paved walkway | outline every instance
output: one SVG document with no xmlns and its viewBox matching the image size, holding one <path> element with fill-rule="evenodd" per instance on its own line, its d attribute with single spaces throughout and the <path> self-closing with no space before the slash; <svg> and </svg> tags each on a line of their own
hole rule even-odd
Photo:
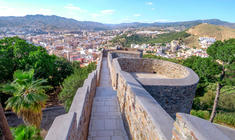
<svg viewBox="0 0 235 140">
<path fill-rule="evenodd" d="M 117 100 L 116 91 L 112 90 L 110 75 L 107 62 L 107 58 L 105 57 L 103 58 L 100 83 L 100 86 L 96 88 L 96 94 L 93 102 L 92 113 L 90 122 L 88 140 L 128 140 L 125 129 L 124 128 L 123 121 L 121 117 L 120 109 Z"/>
</svg>

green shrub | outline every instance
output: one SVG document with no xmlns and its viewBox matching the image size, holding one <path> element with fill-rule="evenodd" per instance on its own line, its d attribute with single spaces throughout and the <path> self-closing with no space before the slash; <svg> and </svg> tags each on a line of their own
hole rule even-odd
<svg viewBox="0 0 235 140">
<path fill-rule="evenodd" d="M 12 134 L 13 134 L 14 140 L 43 140 L 41 136 L 40 135 L 40 130 L 33 126 L 27 126 L 21 125 L 15 128 L 11 128 Z"/>
<path fill-rule="evenodd" d="M 166 61 L 169 61 L 175 63 L 182 64 L 183 62 L 183 60 L 175 59 L 171 58 L 167 58 L 159 56 L 149 54 L 143 55 L 143 58 L 158 59 Z"/>
<path fill-rule="evenodd" d="M 62 86 L 62 90 L 59 95 L 60 102 L 61 101 L 62 101 L 65 107 L 66 111 L 69 111 L 69 109 L 72 103 L 74 97 L 78 88 L 83 86 L 83 83 L 86 78 L 87 78 L 89 73 L 96 69 L 96 67 L 95 63 L 91 63 L 87 67 L 79 68 L 76 64 L 76 67 L 74 69 L 74 73 L 66 78 L 63 83 Z"/>
<path fill-rule="evenodd" d="M 200 110 L 212 110 L 212 107 L 214 103 L 215 93 L 215 86 L 217 85 L 213 84 L 209 84 L 204 90 L 206 90 L 203 92 L 205 92 L 203 96 L 201 97 L 196 97 L 194 100 L 193 105 L 193 109 Z"/>
<path fill-rule="evenodd" d="M 218 114 L 217 112 L 214 122 L 220 124 L 225 124 L 230 126 L 235 127 L 235 112 L 229 113 L 223 112 L 219 112 Z M 191 110 L 190 114 L 198 117 L 204 119 L 209 120 L 210 116 L 210 112 L 206 110 Z"/>
<path fill-rule="evenodd" d="M 221 90 L 220 101 L 219 99 L 218 110 L 220 110 L 230 112 L 234 112 L 235 110 L 235 90 L 234 86 L 224 86 Z"/>
<path fill-rule="evenodd" d="M 199 97 L 195 97 L 193 103 L 193 109 L 198 110 L 207 110 L 211 111 L 214 103 L 214 100 L 216 92 L 216 84 L 212 83 L 208 84 L 209 85 L 204 88 L 205 92 L 203 96 Z M 221 89 L 221 94 L 220 99 L 219 101 L 217 110 L 219 111 L 223 111 L 232 112 L 235 110 L 235 94 L 231 94 L 234 93 L 234 90 L 230 90 L 230 89 L 234 88 L 230 86 L 226 86 Z"/>
<path fill-rule="evenodd" d="M 191 110 L 190 114 L 198 117 L 203 119 L 207 119 L 208 120 L 210 116 L 210 115 L 209 111 L 197 110 Z"/>
<path fill-rule="evenodd" d="M 231 126 L 235 127 L 235 113 L 229 113 L 219 112 L 218 114 L 217 112 L 215 119 L 215 123 L 226 124 L 230 126 Z"/>
</svg>

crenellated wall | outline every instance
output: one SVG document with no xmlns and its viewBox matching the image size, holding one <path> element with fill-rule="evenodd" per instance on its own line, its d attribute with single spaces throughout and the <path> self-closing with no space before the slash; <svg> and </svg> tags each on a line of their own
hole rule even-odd
<svg viewBox="0 0 235 140">
<path fill-rule="evenodd" d="M 84 82 L 83 87 L 79 88 L 76 93 L 73 100 L 72 104 L 68 113 L 57 117 L 56 118 L 48 132 L 47 136 L 46 136 L 45 140 L 86 140 L 88 135 L 89 125 L 92 106 L 94 96 L 96 91 L 96 87 L 99 83 L 101 67 L 102 67 L 102 56 L 101 54 L 101 58 L 97 65 L 97 69 L 88 75 L 88 77 Z"/>
</svg>

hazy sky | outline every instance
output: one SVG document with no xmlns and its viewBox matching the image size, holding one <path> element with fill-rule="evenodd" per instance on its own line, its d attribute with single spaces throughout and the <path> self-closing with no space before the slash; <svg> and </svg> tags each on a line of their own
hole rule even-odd
<svg viewBox="0 0 235 140">
<path fill-rule="evenodd" d="M 186 21 L 190 20 L 201 19 L 210 19 L 215 18 L 231 22 L 235 22 L 235 0 L 151 0 L 153 1 L 147 0 L 0 0 L 0 16 L 21 16 L 33 14 L 56 15 L 75 19 L 85 21 L 96 21 L 104 23 L 110 23 L 133 22 L 157 22 Z"/>
</svg>

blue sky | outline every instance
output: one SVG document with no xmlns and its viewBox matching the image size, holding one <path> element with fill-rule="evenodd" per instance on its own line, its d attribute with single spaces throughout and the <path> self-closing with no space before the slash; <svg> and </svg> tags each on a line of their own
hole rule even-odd
<svg viewBox="0 0 235 140">
<path fill-rule="evenodd" d="M 30 14 L 34 14 L 55 15 L 66 17 L 84 21 L 95 21 L 104 23 L 143 22 L 161 22 L 184 21 L 200 19 L 210 19 L 215 18 L 231 22 L 235 22 L 235 0 L 0 0 L 0 16 L 22 16 Z"/>
</svg>

